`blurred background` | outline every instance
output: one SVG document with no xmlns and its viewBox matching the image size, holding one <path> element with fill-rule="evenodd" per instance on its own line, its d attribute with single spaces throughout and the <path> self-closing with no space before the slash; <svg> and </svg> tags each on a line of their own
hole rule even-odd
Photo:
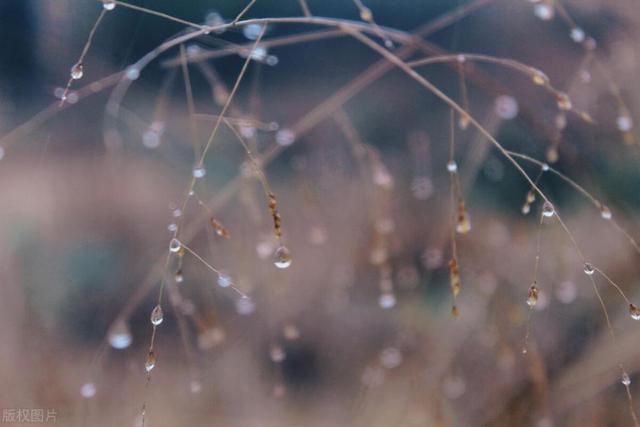
<svg viewBox="0 0 640 427">
<path fill-rule="evenodd" d="M 386 65 L 377 52 L 336 29 L 301 23 L 268 25 L 258 49 L 250 50 L 262 27 L 246 26 L 196 37 L 159 55 L 133 78 L 122 71 L 164 42 L 193 28 L 120 5 L 105 12 L 84 62 L 82 79 L 74 80 L 62 106 L 59 100 L 103 5 L 95 0 L 3 0 L 0 4 L 0 305 L 0 401 L 5 425 L 23 425 L 14 411 L 42 409 L 46 422 L 72 426 L 139 426 L 144 402 L 147 426 L 633 426 L 619 363 L 629 372 L 631 396 L 639 402 L 639 325 L 629 317 L 628 304 L 598 273 L 594 276 L 617 339 L 613 342 L 602 309 L 576 248 L 554 216 L 540 224 L 540 196 L 522 213 L 530 185 L 476 129 L 455 124 L 455 160 L 471 231 L 454 234 L 462 286 L 453 316 L 448 263 L 452 256 L 451 174 L 447 171 L 451 109 L 400 70 Z M 568 183 L 530 161 L 520 163 L 555 205 L 585 257 L 618 284 L 630 300 L 640 303 L 637 237 L 640 175 L 635 127 L 640 89 L 637 83 L 640 12 L 634 0 L 528 1 L 499 0 L 395 1 L 367 0 L 378 28 L 369 36 L 382 46 L 379 35 L 389 27 L 407 34 L 422 29 L 426 44 L 390 47 L 409 62 L 437 53 L 475 53 L 516 60 L 545 72 L 554 88 L 570 95 L 575 111 L 559 110 L 555 97 L 520 71 L 494 64 L 456 61 L 419 67 L 418 72 L 459 103 L 468 102 L 468 112 L 506 148 L 550 164 L 609 206 L 615 223 Z M 225 116 L 254 154 L 278 200 L 284 241 L 294 261 L 286 270 L 273 266 L 278 245 L 263 188 L 237 136 L 223 123 L 207 154 L 204 175 L 183 209 L 193 169 L 248 55 L 252 59 Z M 155 0 L 131 3 L 193 22 L 214 25 L 235 19 L 247 3 Z M 363 22 L 357 2 L 306 0 L 311 15 Z M 243 18 L 304 16 L 298 0 L 256 1 Z M 164 279 L 164 320 L 157 330 L 154 352 L 157 361 L 148 386 L 144 367 L 152 331 L 149 317 Z M 165 269 L 166 250 L 177 226 L 180 239 L 221 274 L 212 271 L 192 254 L 171 257 Z M 540 235 L 539 298 L 532 310 L 525 302 L 534 274 L 538 231 Z M 229 230 L 228 240 L 211 227 L 211 218 Z M 575 113 L 588 112 L 591 124 Z M 530 327 L 526 355 L 521 352 Z M 230 282 L 249 298 L 240 298 Z"/>
</svg>

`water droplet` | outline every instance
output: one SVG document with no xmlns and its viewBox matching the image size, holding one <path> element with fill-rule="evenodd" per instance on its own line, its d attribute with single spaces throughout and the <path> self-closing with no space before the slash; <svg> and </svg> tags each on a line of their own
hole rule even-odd
<svg viewBox="0 0 640 427">
<path fill-rule="evenodd" d="M 538 301 L 539 295 L 539 290 L 535 284 L 532 284 L 529 289 L 527 298 L 526 302 L 530 307 L 534 307 Z"/>
<path fill-rule="evenodd" d="M 80 80 L 83 76 L 83 67 L 82 63 L 76 63 L 71 69 L 70 74 L 71 78 L 75 80 Z"/>
<path fill-rule="evenodd" d="M 572 302 L 576 299 L 577 295 L 577 288 L 574 282 L 568 281 L 563 281 L 557 286 L 555 294 L 557 299 L 564 304 L 568 304 Z"/>
<path fill-rule="evenodd" d="M 224 329 L 217 327 L 206 329 L 198 334 L 197 341 L 198 347 L 202 350 L 208 350 L 221 343 L 225 340 L 226 336 Z"/>
<path fill-rule="evenodd" d="M 285 360 L 286 354 L 282 347 L 278 345 L 275 345 L 271 347 L 270 352 L 270 356 L 271 360 L 275 363 L 280 363 Z"/>
<path fill-rule="evenodd" d="M 169 247 L 170 252 L 175 253 L 179 252 L 182 246 L 181 242 L 176 238 L 172 238 L 170 242 Z"/>
<path fill-rule="evenodd" d="M 629 312 L 632 319 L 636 320 L 640 320 L 640 309 L 636 306 L 634 304 L 630 304 L 629 307 Z"/>
<path fill-rule="evenodd" d="M 571 29 L 570 36 L 573 41 L 577 43 L 582 43 L 585 39 L 585 31 L 578 27 L 575 27 Z"/>
<path fill-rule="evenodd" d="M 283 336 L 288 340 L 297 340 L 300 336 L 300 332 L 296 325 L 290 324 L 288 324 L 284 326 L 283 331 Z"/>
<path fill-rule="evenodd" d="M 380 295 L 378 301 L 379 306 L 384 309 L 388 309 L 394 307 L 396 303 L 396 297 L 394 293 L 392 292 L 385 292 Z"/>
<path fill-rule="evenodd" d="M 530 204 L 534 202 L 536 199 L 536 195 L 534 191 L 533 190 L 529 190 L 526 196 L 526 202 Z"/>
<path fill-rule="evenodd" d="M 133 66 L 129 66 L 126 70 L 125 72 L 125 76 L 130 80 L 136 80 L 138 79 L 140 75 L 140 71 L 137 67 Z"/>
<path fill-rule="evenodd" d="M 593 266 L 590 263 L 586 262 L 584 264 L 584 273 L 590 276 L 594 274 L 595 270 Z"/>
<path fill-rule="evenodd" d="M 528 215 L 526 214 L 530 213 L 530 204 L 526 203 L 522 206 L 522 208 L 521 210 L 524 215 Z"/>
<path fill-rule="evenodd" d="M 160 325 L 163 321 L 163 311 L 160 305 L 157 305 L 152 311 L 151 315 L 150 316 L 150 320 L 153 325 L 156 326 Z"/>
<path fill-rule="evenodd" d="M 612 213 L 610 209 L 605 205 L 601 205 L 600 212 L 601 210 L 601 217 L 604 219 L 608 220 L 612 218 Z"/>
<path fill-rule="evenodd" d="M 454 304 L 451 309 L 451 312 L 452 316 L 456 318 L 459 317 L 460 313 L 460 311 L 457 305 Z"/>
<path fill-rule="evenodd" d="M 546 201 L 544 202 L 542 209 L 542 215 L 545 217 L 551 217 L 554 215 L 555 211 L 554 207 L 550 202 Z"/>
<path fill-rule="evenodd" d="M 88 383 L 83 384 L 80 390 L 81 396 L 87 399 L 92 398 L 96 393 L 96 389 L 95 385 L 91 382 L 86 382 Z"/>
<path fill-rule="evenodd" d="M 458 120 L 458 125 L 460 129 L 465 130 L 468 126 L 470 122 L 470 118 L 469 115 L 465 114 L 461 114 Z"/>
<path fill-rule="evenodd" d="M 130 332 L 129 328 L 127 324 L 124 320 L 118 320 L 111 328 L 108 335 L 108 339 L 109 343 L 113 348 L 118 349 L 124 349 L 130 346 L 132 340 L 132 336 Z"/>
<path fill-rule="evenodd" d="M 457 164 L 454 160 L 449 160 L 446 166 L 448 172 L 451 173 L 456 173 L 458 169 Z"/>
<path fill-rule="evenodd" d="M 545 85 L 549 84 L 549 79 L 547 75 L 546 74 L 539 70 L 534 70 L 532 75 L 532 79 L 535 84 L 538 85 Z"/>
<path fill-rule="evenodd" d="M 103 8 L 108 11 L 109 11 L 113 10 L 116 6 L 116 4 L 114 0 L 103 0 Z"/>
<path fill-rule="evenodd" d="M 377 185 L 385 189 L 392 189 L 394 182 L 393 178 L 385 166 L 380 162 L 374 166 L 373 177 L 373 182 Z"/>
<path fill-rule="evenodd" d="M 283 146 L 288 146 L 292 144 L 295 140 L 295 135 L 292 130 L 288 129 L 282 129 L 276 132 L 275 138 L 278 145 Z"/>
<path fill-rule="evenodd" d="M 572 103 L 569 97 L 566 93 L 562 92 L 558 92 L 556 95 L 556 99 L 557 103 L 559 109 L 564 111 L 571 110 L 572 106 Z"/>
<path fill-rule="evenodd" d="M 389 347 L 382 350 L 379 357 L 381 365 L 387 369 L 393 369 L 401 365 L 403 360 L 403 356 L 401 352 L 397 349 L 392 347 Z"/>
<path fill-rule="evenodd" d="M 217 282 L 219 286 L 224 288 L 228 287 L 233 284 L 232 283 L 231 277 L 223 273 L 220 273 L 218 276 Z"/>
<path fill-rule="evenodd" d="M 181 269 L 178 269 L 174 275 L 174 279 L 176 283 L 181 283 L 184 281 L 184 277 L 183 273 Z"/>
<path fill-rule="evenodd" d="M 514 97 L 506 95 L 503 95 L 496 98 L 495 103 L 494 109 L 497 115 L 501 118 L 505 120 L 509 120 L 514 118 L 518 115 L 519 109 L 518 103 Z"/>
<path fill-rule="evenodd" d="M 464 211 L 459 214 L 458 219 L 456 226 L 456 232 L 461 233 L 459 234 L 464 234 L 468 233 L 471 229 L 471 224 L 470 220 L 469 215 L 466 211 Z"/>
<path fill-rule="evenodd" d="M 629 376 L 625 371 L 622 375 L 622 377 L 621 381 L 623 385 L 628 386 L 631 384 L 631 380 Z"/>
<path fill-rule="evenodd" d="M 156 364 L 156 359 L 155 355 L 153 351 L 150 351 L 147 358 L 145 362 L 145 370 L 147 373 L 151 372 L 154 368 Z"/>
<path fill-rule="evenodd" d="M 554 163 L 558 160 L 559 156 L 558 151 L 556 147 L 549 147 L 547 151 L 546 150 L 546 155 L 547 161 L 551 162 L 549 163 Z"/>
<path fill-rule="evenodd" d="M 249 40 L 256 40 L 259 36 L 263 30 L 263 26 L 260 24 L 250 24 L 243 27 L 243 36 Z"/>
<path fill-rule="evenodd" d="M 178 208 L 177 208 L 172 211 L 172 214 L 174 218 L 178 218 L 182 216 L 182 210 Z"/>
<path fill-rule="evenodd" d="M 285 246 L 281 246 L 276 249 L 275 254 L 275 258 L 274 265 L 279 268 L 282 269 L 288 268 L 292 264 L 292 259 L 289 250 Z"/>
<path fill-rule="evenodd" d="M 414 178 L 411 185 L 411 189 L 414 197 L 419 200 L 426 200 L 430 198 L 434 191 L 434 186 L 430 178 L 425 176 L 419 176 Z"/>
<path fill-rule="evenodd" d="M 194 394 L 200 393 L 202 389 L 202 387 L 201 383 L 197 380 L 196 381 L 195 379 L 190 381 L 190 392 Z"/>
<path fill-rule="evenodd" d="M 159 147 L 161 140 L 159 132 L 155 130 L 149 129 L 144 132 L 142 136 L 142 142 L 145 147 L 149 149 L 154 149 Z"/>
<path fill-rule="evenodd" d="M 193 168 L 192 175 L 197 179 L 203 178 L 206 174 L 206 171 L 204 167 L 202 166 L 197 166 Z"/>
<path fill-rule="evenodd" d="M 360 10 L 360 16 L 363 21 L 370 22 L 372 21 L 373 17 L 372 11 L 369 8 L 363 7 Z"/>
<path fill-rule="evenodd" d="M 236 301 L 236 310 L 238 314 L 243 315 L 248 315 L 252 314 L 255 310 L 255 303 L 249 298 L 241 298 Z"/>
<path fill-rule="evenodd" d="M 554 15 L 554 11 L 553 6 L 545 2 L 540 2 L 534 6 L 534 15 L 543 20 L 547 21 L 552 19 Z"/>
<path fill-rule="evenodd" d="M 629 131 L 631 130 L 633 126 L 633 122 L 630 116 L 626 114 L 622 114 L 616 118 L 616 123 L 618 130 L 622 131 L 623 132 Z"/>
<path fill-rule="evenodd" d="M 273 55 L 268 55 L 266 59 L 266 64 L 270 66 L 275 66 L 279 63 L 279 59 L 277 56 Z"/>
<path fill-rule="evenodd" d="M 209 12 L 205 17 L 205 24 L 210 27 L 218 27 L 224 25 L 225 21 L 221 14 L 217 12 Z M 219 29 L 221 30 L 216 30 L 216 33 L 219 34 L 225 31 L 224 29 Z"/>
</svg>

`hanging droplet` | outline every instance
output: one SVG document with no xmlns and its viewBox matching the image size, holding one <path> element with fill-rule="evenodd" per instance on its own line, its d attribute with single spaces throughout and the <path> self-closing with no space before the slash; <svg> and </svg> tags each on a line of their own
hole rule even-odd
<svg viewBox="0 0 640 427">
<path fill-rule="evenodd" d="M 275 363 L 280 363 L 285 360 L 286 354 L 282 347 L 278 345 L 275 345 L 271 347 L 270 352 L 270 356 L 271 360 Z"/>
<path fill-rule="evenodd" d="M 279 268 L 282 269 L 288 268 L 292 264 L 292 259 L 289 250 L 285 246 L 281 246 L 276 249 L 275 254 L 275 258 L 274 265 Z"/>
<path fill-rule="evenodd" d="M 582 43 L 585 39 L 585 31 L 578 27 L 575 27 L 571 29 L 570 36 L 573 41 L 577 43 Z"/>
<path fill-rule="evenodd" d="M 396 303 L 396 297 L 394 293 L 392 292 L 384 292 L 379 296 L 378 303 L 380 307 L 384 309 L 388 309 L 394 307 Z"/>
<path fill-rule="evenodd" d="M 593 266 L 590 263 L 586 262 L 584 264 L 584 273 L 590 276 L 594 274 L 595 270 Z"/>
<path fill-rule="evenodd" d="M 522 208 L 521 210 L 524 215 L 527 215 L 530 211 L 530 204 L 526 203 L 522 206 Z"/>
<path fill-rule="evenodd" d="M 541 71 L 539 70 L 534 70 L 532 74 L 532 79 L 535 84 L 541 86 L 549 84 L 549 79 L 547 75 Z"/>
<path fill-rule="evenodd" d="M 610 209 L 605 205 L 601 205 L 600 209 L 602 218 L 608 220 L 612 218 L 612 213 Z"/>
<path fill-rule="evenodd" d="M 111 328 L 108 335 L 108 339 L 109 343 L 113 348 L 118 349 L 124 349 L 130 346 L 132 341 L 132 337 L 131 333 L 127 324 L 124 320 L 117 320 Z"/>
<path fill-rule="evenodd" d="M 532 284 L 529 289 L 527 298 L 526 302 L 530 307 L 534 307 L 535 305 L 538 301 L 539 294 L 539 290 L 535 284 Z"/>
<path fill-rule="evenodd" d="M 461 234 L 463 234 L 468 233 L 471 229 L 471 224 L 469 216 L 469 214 L 465 211 L 464 210 L 460 212 L 458 216 L 458 220 L 456 226 L 456 231 Z"/>
<path fill-rule="evenodd" d="M 547 162 L 554 163 L 558 160 L 559 156 L 557 148 L 555 146 L 549 147 L 546 153 Z"/>
<path fill-rule="evenodd" d="M 373 174 L 373 182 L 377 185 L 387 190 L 393 188 L 394 182 L 393 176 L 390 173 L 386 167 L 382 162 L 378 162 L 374 167 Z"/>
<path fill-rule="evenodd" d="M 201 165 L 193 168 L 192 175 L 197 179 L 203 178 L 206 174 L 206 169 L 202 166 Z"/>
<path fill-rule="evenodd" d="M 534 6 L 534 13 L 539 19 L 547 21 L 552 19 L 554 15 L 554 10 L 552 5 L 548 3 L 544 2 L 540 2 Z"/>
<path fill-rule="evenodd" d="M 456 173 L 458 169 L 457 164 L 454 160 L 450 160 L 447 164 L 446 166 L 449 173 Z"/>
<path fill-rule="evenodd" d="M 155 355 L 153 351 L 150 351 L 146 360 L 145 365 L 145 369 L 147 373 L 151 372 L 154 368 L 156 364 L 156 359 Z"/>
<path fill-rule="evenodd" d="M 458 120 L 458 125 L 460 129 L 465 130 L 468 126 L 470 122 L 470 118 L 468 114 L 461 114 Z"/>
<path fill-rule="evenodd" d="M 504 120 L 508 120 L 513 119 L 517 116 L 519 111 L 519 107 L 516 99 L 511 96 L 507 95 L 501 95 L 495 99 L 494 109 L 497 115 Z"/>
<path fill-rule="evenodd" d="M 71 78 L 75 80 L 80 80 L 83 76 L 83 67 L 82 63 L 76 63 L 71 69 L 70 74 Z"/>
<path fill-rule="evenodd" d="M 534 202 L 536 198 L 535 192 L 533 190 L 529 190 L 526 196 L 526 202 L 530 204 Z"/>
<path fill-rule="evenodd" d="M 634 304 L 630 304 L 629 307 L 629 312 L 632 319 L 636 320 L 640 320 L 640 309 L 636 306 Z"/>
<path fill-rule="evenodd" d="M 550 202 L 546 201 L 544 202 L 542 209 L 542 215 L 545 217 L 551 217 L 554 215 L 555 211 L 554 207 Z"/>
<path fill-rule="evenodd" d="M 628 114 L 621 114 L 621 115 L 617 117 L 616 121 L 617 129 L 623 132 L 629 131 L 631 130 L 633 126 L 633 122 L 631 118 Z"/>
<path fill-rule="evenodd" d="M 181 242 L 176 238 L 173 238 L 170 242 L 169 248 L 170 252 L 176 253 L 179 252 L 182 246 Z"/>
<path fill-rule="evenodd" d="M 116 4 L 115 0 L 103 0 L 103 8 L 108 11 L 109 11 L 113 10 L 116 6 Z"/>
<path fill-rule="evenodd" d="M 88 383 L 83 384 L 80 390 L 81 396 L 84 398 L 88 399 L 93 397 L 96 393 L 96 389 L 95 385 L 91 382 L 86 382 Z"/>
<path fill-rule="evenodd" d="M 184 277 L 183 273 L 181 269 L 178 269 L 174 275 L 174 279 L 176 283 L 181 283 L 184 281 Z"/>
<path fill-rule="evenodd" d="M 363 21 L 370 22 L 372 21 L 373 17 L 372 11 L 369 8 L 363 7 L 360 10 L 360 16 Z"/>
<path fill-rule="evenodd" d="M 163 311 L 160 305 L 157 305 L 152 311 L 151 315 L 150 316 L 150 320 L 153 325 L 156 326 L 160 325 L 163 321 Z"/>
<path fill-rule="evenodd" d="M 451 311 L 452 316 L 458 318 L 460 314 L 459 307 L 458 309 L 457 305 L 453 305 Z"/>
<path fill-rule="evenodd" d="M 285 128 L 276 132 L 275 138 L 278 145 L 283 146 L 288 146 L 292 144 L 295 140 L 295 135 L 293 131 L 289 129 Z"/>
<path fill-rule="evenodd" d="M 293 324 L 288 324 L 284 326 L 283 331 L 283 336 L 288 340 L 297 340 L 300 336 L 300 332 L 298 328 L 298 327 Z"/>
<path fill-rule="evenodd" d="M 228 287 L 232 285 L 232 282 L 231 277 L 226 274 L 222 273 L 218 274 L 218 278 L 217 282 L 219 286 L 224 288 Z"/>
<path fill-rule="evenodd" d="M 622 377 L 621 381 L 623 385 L 628 386 L 631 384 L 631 380 L 629 376 L 625 371 L 622 375 Z"/>
<path fill-rule="evenodd" d="M 559 109 L 566 111 L 571 109 L 572 107 L 572 103 L 569 97 L 566 93 L 560 92 L 556 94 L 556 98 L 557 104 Z"/>
</svg>

